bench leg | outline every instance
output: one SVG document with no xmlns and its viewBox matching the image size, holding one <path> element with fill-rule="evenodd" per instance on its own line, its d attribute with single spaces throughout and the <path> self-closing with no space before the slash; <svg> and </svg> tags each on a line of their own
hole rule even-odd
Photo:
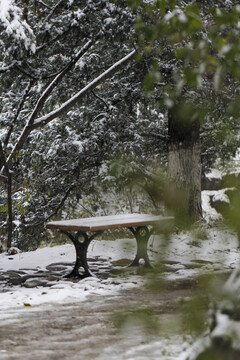
<svg viewBox="0 0 240 360">
<path fill-rule="evenodd" d="M 61 232 L 68 236 L 69 239 L 73 242 L 76 252 L 76 259 L 74 267 L 70 274 L 69 273 L 66 277 L 70 278 L 73 277 L 83 278 L 91 276 L 94 276 L 90 269 L 89 268 L 87 260 L 87 253 L 88 247 L 91 241 L 98 235 L 102 233 L 102 231 L 97 231 L 99 232 L 94 233 L 90 236 L 88 236 L 86 232 L 80 231 L 79 231 L 73 235 L 73 234 L 67 231 L 63 230 L 61 230 Z M 83 239 L 83 242 L 79 241 L 79 237 Z M 81 269 L 81 274 L 80 272 Z"/>
<path fill-rule="evenodd" d="M 135 228 L 137 229 L 131 228 L 128 229 L 134 234 L 137 244 L 137 252 L 135 258 L 131 264 L 129 265 L 132 266 L 139 266 L 140 264 L 140 260 L 143 259 L 144 261 L 144 266 L 147 267 L 152 267 L 148 256 L 147 249 L 148 241 L 152 233 L 148 228 L 147 226 L 143 226 L 139 227 Z"/>
</svg>

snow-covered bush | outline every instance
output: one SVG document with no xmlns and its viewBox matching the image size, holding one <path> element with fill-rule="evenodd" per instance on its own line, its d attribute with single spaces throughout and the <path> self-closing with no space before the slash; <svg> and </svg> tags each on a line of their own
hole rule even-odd
<svg viewBox="0 0 240 360">
<path fill-rule="evenodd" d="M 36 49 L 35 38 L 33 31 L 27 22 L 23 18 L 23 13 L 21 8 L 16 5 L 14 0 L 0 0 L 0 25 L 3 29 L 2 34 L 5 34 L 15 42 L 15 44 L 22 42 L 27 50 L 31 50 L 34 53 Z"/>
</svg>

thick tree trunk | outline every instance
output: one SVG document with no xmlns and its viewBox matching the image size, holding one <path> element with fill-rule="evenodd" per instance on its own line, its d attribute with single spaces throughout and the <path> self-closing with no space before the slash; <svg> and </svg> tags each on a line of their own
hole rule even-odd
<svg viewBox="0 0 240 360">
<path fill-rule="evenodd" d="M 169 155 L 168 159 L 169 163 L 169 173 L 171 194 L 170 195 L 170 204 L 176 214 L 183 218 L 194 220 L 198 219 L 202 216 L 201 197 L 201 157 L 200 134 L 200 125 L 198 120 L 184 120 L 181 116 L 182 112 L 178 106 L 169 111 L 168 131 L 169 129 L 169 142 L 168 147 Z"/>
<path fill-rule="evenodd" d="M 175 190 L 178 194 L 176 197 L 178 201 L 176 204 L 176 211 L 187 215 L 194 219 L 200 218 L 202 212 L 201 207 L 201 176 L 200 153 L 200 144 L 196 143 L 192 148 L 181 148 L 181 143 L 171 143 L 169 146 L 169 174 L 171 181 L 176 189 Z"/>
</svg>

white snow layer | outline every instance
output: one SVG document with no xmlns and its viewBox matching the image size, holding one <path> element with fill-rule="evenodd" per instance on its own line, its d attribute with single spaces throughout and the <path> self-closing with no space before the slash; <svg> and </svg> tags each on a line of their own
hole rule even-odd
<svg viewBox="0 0 240 360">
<path fill-rule="evenodd" d="M 32 30 L 25 20 L 22 19 L 22 13 L 20 7 L 16 6 L 13 0 L 0 0 L 0 22 L 4 27 L 7 35 L 11 35 L 17 40 L 23 41 L 26 48 L 32 50 L 30 51 L 35 52 L 34 34 Z"/>
<path fill-rule="evenodd" d="M 159 236 L 153 236 L 150 240 L 150 259 L 154 262 L 158 253 L 164 257 L 164 261 L 169 261 L 172 271 L 163 274 L 164 277 L 170 279 L 180 279 L 195 275 L 200 271 L 221 271 L 224 269 L 233 269 L 239 262 L 240 256 L 238 248 L 238 242 L 236 236 L 228 233 L 224 230 L 208 229 L 206 240 L 193 240 L 193 234 L 186 233 L 176 234 L 166 243 L 163 237 Z M 110 294 L 119 290 L 139 286 L 143 284 L 144 278 L 126 270 L 125 276 L 113 277 L 104 280 L 96 277 L 89 278 L 76 282 L 66 281 L 66 279 L 58 279 L 55 283 L 51 281 L 48 287 L 41 287 L 27 288 L 19 286 L 13 286 L 13 291 L 2 292 L 0 299 L 0 316 L 6 316 L 4 309 L 12 307 L 21 307 L 25 304 L 36 305 L 52 302 L 56 302 L 60 303 L 64 302 L 81 301 L 85 300 L 87 296 L 94 292 L 96 294 Z M 70 263 L 75 261 L 75 254 L 74 247 L 70 244 L 57 246 L 41 248 L 35 251 L 10 255 L 4 253 L 0 254 L 0 272 L 10 271 L 23 270 L 29 274 L 36 274 L 36 271 L 46 270 L 46 266 L 56 263 Z M 102 259 L 104 264 L 110 264 L 116 260 L 125 259 L 133 259 L 136 250 L 135 239 L 119 239 L 110 241 L 100 240 L 94 240 L 89 248 L 89 257 Z M 199 266 L 187 266 L 196 262 L 202 262 L 202 266 L 199 271 Z M 71 265 L 69 265 L 69 273 L 71 269 Z M 29 281 L 33 281 L 32 277 Z"/>
<path fill-rule="evenodd" d="M 161 274 L 164 279 L 175 280 L 185 278 L 208 272 L 220 272 L 236 268 L 239 263 L 240 255 L 237 236 L 223 228 L 207 227 L 205 237 L 199 239 L 198 234 L 187 232 L 175 234 L 166 242 L 163 236 L 152 236 L 150 240 L 149 253 L 151 261 L 156 261 L 156 254 L 160 254 L 171 270 Z M 91 277 L 78 281 L 69 281 L 63 278 L 51 279 L 45 286 L 41 286 L 41 281 L 37 287 L 11 286 L 3 284 L 0 295 L 0 319 L 6 319 L 10 322 L 16 311 L 23 311 L 26 306 L 31 306 L 31 311 L 38 311 L 40 305 L 45 307 L 55 303 L 62 304 L 85 301 L 92 293 L 94 296 L 115 295 L 121 290 L 139 287 L 144 284 L 144 277 L 131 270 L 123 270 L 123 276 L 110 274 L 108 278 Z M 28 274 L 35 274 L 39 271 L 45 271 L 49 264 L 75 262 L 75 250 L 71 244 L 51 247 L 41 248 L 35 251 L 11 255 L 4 253 L 0 254 L 0 273 L 21 270 Z M 135 239 L 119 239 L 117 240 L 94 240 L 89 247 L 89 257 L 103 260 L 102 264 L 115 267 L 113 262 L 122 259 L 133 259 L 136 249 Z M 161 360 L 181 360 L 190 359 L 202 349 L 206 347 L 210 341 L 209 337 L 201 339 L 191 347 L 184 345 L 178 338 L 174 337 L 167 340 L 162 339 L 156 344 L 156 358 L 162 353 Z M 231 320 L 218 316 L 218 325 L 215 330 L 214 336 L 232 329 L 232 323 L 228 324 Z M 213 219 L 216 214 L 210 206 L 209 197 L 212 193 L 203 192 L 203 207 L 207 219 Z M 164 354 L 166 349 L 174 356 Z M 24 283 L 34 281 L 33 277 Z M 237 328 L 237 342 L 240 336 Z M 69 271 L 73 268 L 69 264 Z"/>
</svg>

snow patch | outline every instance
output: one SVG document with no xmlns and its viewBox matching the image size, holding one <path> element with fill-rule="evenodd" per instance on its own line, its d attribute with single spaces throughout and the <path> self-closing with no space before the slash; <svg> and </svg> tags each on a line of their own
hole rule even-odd
<svg viewBox="0 0 240 360">
<path fill-rule="evenodd" d="M 202 199 L 202 208 L 203 216 L 207 223 L 209 223 L 216 220 L 222 219 L 222 217 L 211 205 L 210 200 L 211 202 L 211 197 L 216 196 L 217 198 L 218 194 L 217 195 L 218 191 L 214 191 L 206 190 L 207 191 L 202 191 L 201 195 Z M 223 190 L 219 191 L 222 192 L 222 191 Z"/>
<path fill-rule="evenodd" d="M 20 8 L 16 6 L 13 0 L 0 0 L 0 22 L 4 27 L 7 34 L 13 36 L 17 40 L 23 41 L 26 49 L 30 50 L 34 53 L 36 49 L 34 35 L 32 30 L 25 20 L 22 20 L 22 12 Z"/>
<path fill-rule="evenodd" d="M 234 349 L 240 349 L 240 330 L 239 321 L 235 321 L 230 319 L 228 315 L 220 313 L 216 314 L 217 325 L 216 327 L 211 334 L 212 337 L 220 337 L 224 338 L 226 337 L 230 339 L 231 339 L 231 344 Z"/>
<path fill-rule="evenodd" d="M 223 172 L 217 169 L 213 169 L 208 173 L 207 172 L 206 177 L 209 179 L 221 179 L 223 174 L 221 173 Z"/>
</svg>

